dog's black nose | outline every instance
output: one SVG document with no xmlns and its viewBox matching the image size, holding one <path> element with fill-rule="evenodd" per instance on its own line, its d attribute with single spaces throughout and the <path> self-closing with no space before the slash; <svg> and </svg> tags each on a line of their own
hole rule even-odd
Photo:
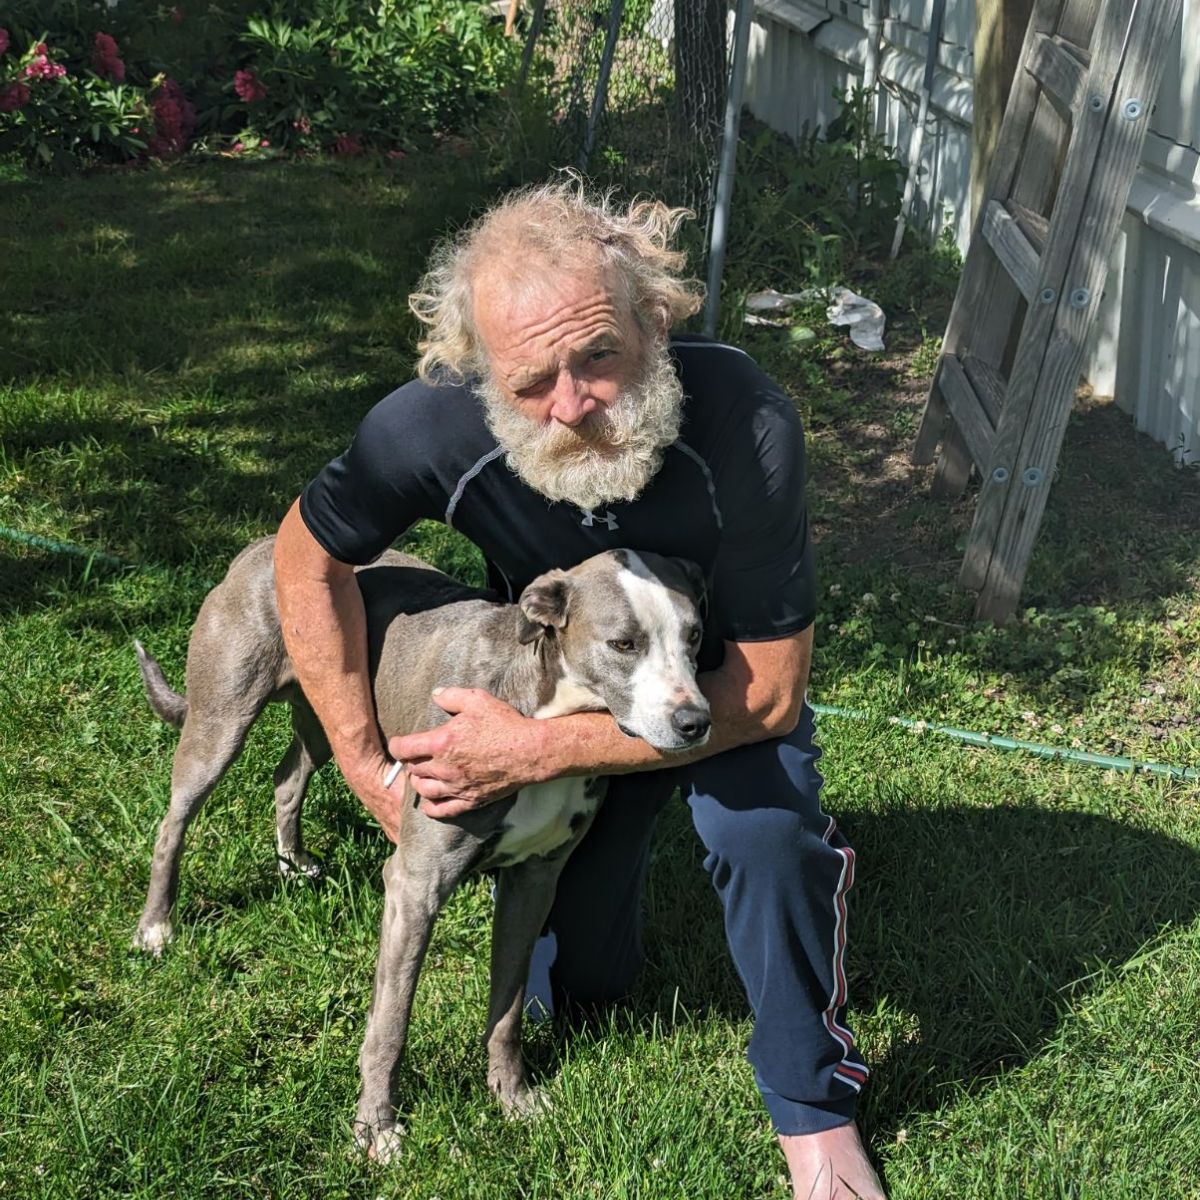
<svg viewBox="0 0 1200 1200">
<path fill-rule="evenodd" d="M 684 706 L 674 711 L 671 718 L 672 727 L 682 736 L 690 742 L 698 741 L 708 733 L 711 725 L 711 719 L 707 712 L 697 707 L 691 706 Z"/>
</svg>

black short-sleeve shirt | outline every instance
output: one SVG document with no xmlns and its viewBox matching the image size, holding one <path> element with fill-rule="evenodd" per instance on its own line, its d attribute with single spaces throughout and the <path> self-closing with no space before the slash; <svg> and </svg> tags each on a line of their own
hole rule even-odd
<svg viewBox="0 0 1200 1200">
<path fill-rule="evenodd" d="M 315 538 L 336 560 L 357 565 L 370 562 L 420 518 L 436 519 L 458 530 L 478 546 L 488 562 L 492 585 L 512 600 L 542 571 L 571 566 L 602 550 L 621 547 L 689 558 L 702 566 L 710 584 L 710 631 L 732 641 L 771 640 L 805 629 L 815 617 L 815 578 L 804 496 L 805 462 L 803 431 L 793 403 L 743 351 L 706 339 L 677 335 L 670 348 L 685 391 L 680 437 L 665 450 L 662 467 L 637 500 L 587 510 L 547 499 L 524 483 L 510 468 L 484 420 L 482 403 L 469 386 L 431 386 L 415 380 L 389 395 L 366 415 L 347 451 L 327 465 L 302 493 L 300 514 Z"/>
</svg>

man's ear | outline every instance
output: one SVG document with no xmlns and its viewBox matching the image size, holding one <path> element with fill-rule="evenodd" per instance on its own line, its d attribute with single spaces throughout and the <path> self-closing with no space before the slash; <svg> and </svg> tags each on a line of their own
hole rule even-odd
<svg viewBox="0 0 1200 1200">
<path fill-rule="evenodd" d="M 573 584 L 570 575 L 564 571 L 556 569 L 543 574 L 532 581 L 521 594 L 518 604 L 525 619 L 525 625 L 519 636 L 521 643 L 526 644 L 535 640 L 549 629 L 560 630 L 566 626 L 570 594 Z"/>
</svg>

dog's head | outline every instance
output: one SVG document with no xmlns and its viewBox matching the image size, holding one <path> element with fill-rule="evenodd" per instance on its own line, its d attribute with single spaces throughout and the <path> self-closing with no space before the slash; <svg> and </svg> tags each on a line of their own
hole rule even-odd
<svg viewBox="0 0 1200 1200">
<path fill-rule="evenodd" d="M 706 742 L 712 721 L 708 703 L 696 684 L 696 657 L 704 630 L 700 608 L 705 590 L 701 569 L 686 560 L 618 549 L 592 557 L 569 571 L 554 570 L 537 578 L 521 593 L 520 606 L 525 622 L 522 642 L 552 638 L 557 645 L 560 675 L 554 692 L 538 711 L 540 717 L 590 709 L 608 709 L 624 733 L 641 738 L 661 751 L 679 751 Z"/>
</svg>

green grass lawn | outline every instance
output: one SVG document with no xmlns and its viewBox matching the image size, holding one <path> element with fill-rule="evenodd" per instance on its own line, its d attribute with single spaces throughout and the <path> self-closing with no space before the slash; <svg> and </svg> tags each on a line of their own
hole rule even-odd
<svg viewBox="0 0 1200 1200">
<path fill-rule="evenodd" d="M 637 994 L 601 1028 L 531 1030 L 530 1056 L 553 1097 L 552 1114 L 531 1124 L 506 1124 L 487 1094 L 482 1047 L 490 902 L 483 882 L 462 888 L 439 923 L 418 998 L 401 1086 L 409 1135 L 400 1165 L 377 1170 L 350 1151 L 350 1127 L 381 904 L 382 835 L 329 770 L 316 779 L 307 812 L 308 844 L 328 865 L 323 883 L 280 879 L 274 870 L 270 773 L 290 738 L 282 712 L 270 712 L 192 830 L 174 944 L 160 962 L 130 951 L 176 735 L 147 710 L 130 641 L 140 637 L 179 685 L 189 625 L 208 585 L 247 539 L 271 531 L 305 480 L 347 441 L 360 415 L 409 371 L 413 326 L 404 302 L 432 239 L 481 195 L 464 167 L 411 159 L 402 166 L 221 164 L 0 186 L 0 526 L 122 558 L 133 570 L 0 538 L 0 1197 L 322 1196 L 387 1197 L 784 1197 L 788 1193 L 743 1052 L 751 1026 L 682 805 L 663 820 L 650 882 L 648 968 Z M 905 459 L 947 295 L 928 255 L 856 280 L 890 308 L 889 354 L 872 361 L 829 330 L 801 355 L 759 333 L 747 344 L 793 391 L 807 420 L 823 593 L 813 698 L 871 710 L 875 722 L 822 721 L 828 801 L 859 849 L 860 882 L 852 899 L 852 1023 L 875 1070 L 861 1119 L 895 1198 L 1198 1197 L 1200 1189 L 1200 787 L 969 748 L 886 724 L 893 713 L 1061 745 L 1193 765 L 1200 759 L 1200 480 L 1173 468 L 1110 404 L 1084 403 L 1075 414 L 1020 617 L 1002 629 L 976 627 L 953 581 L 971 504 L 938 505 Z M 412 535 L 417 551 L 464 575 L 479 570 L 471 551 L 432 526 Z"/>
</svg>

